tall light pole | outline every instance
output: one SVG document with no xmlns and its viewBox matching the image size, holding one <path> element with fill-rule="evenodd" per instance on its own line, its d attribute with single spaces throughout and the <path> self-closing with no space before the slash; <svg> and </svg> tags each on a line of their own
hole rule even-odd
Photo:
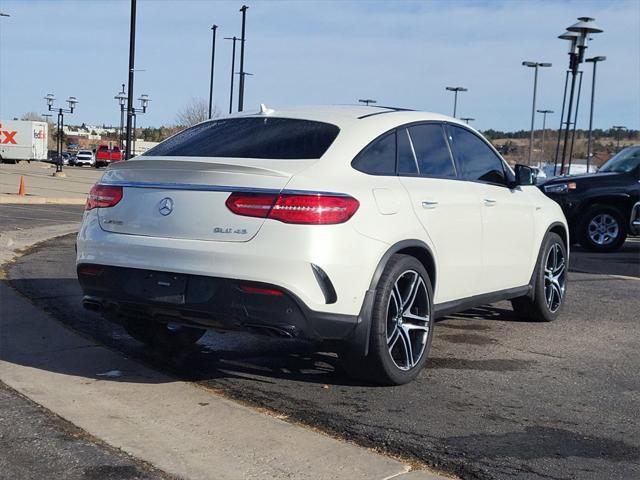
<svg viewBox="0 0 640 480">
<path fill-rule="evenodd" d="M 239 86 L 238 107 L 238 111 L 241 112 L 243 111 L 244 94 L 244 82 L 245 80 L 244 63 L 245 35 L 246 16 L 246 12 L 248 8 L 246 5 L 243 5 L 239 11 L 242 13 L 242 18 L 241 35 L 240 42 L 241 40 L 240 51 L 240 73 Z"/>
<path fill-rule="evenodd" d="M 122 90 L 114 97 L 118 102 L 120 106 L 120 119 L 119 142 L 119 147 L 122 152 L 123 146 L 123 139 L 124 117 L 124 108 L 127 100 L 127 96 L 125 92 L 125 84 L 122 84 Z"/>
<path fill-rule="evenodd" d="M 63 163 L 62 154 L 62 144 L 63 146 L 62 132 L 64 121 L 64 113 L 73 114 L 75 107 L 78 102 L 76 97 L 71 96 L 65 101 L 69 104 L 69 109 L 61 108 L 54 108 L 55 95 L 51 94 L 47 94 L 44 98 L 47 104 L 48 111 L 58 111 L 57 126 L 57 135 L 56 150 L 57 154 L 56 163 L 56 169 L 55 176 L 65 176 L 62 172 Z"/>
<path fill-rule="evenodd" d="M 559 36 L 558 38 L 570 41 L 569 54 L 570 59 L 569 64 L 569 70 L 572 76 L 566 117 L 563 148 L 561 162 L 560 175 L 565 175 L 565 167 L 567 160 L 566 156 L 569 139 L 569 134 L 571 127 L 572 110 L 579 65 L 584 61 L 584 55 L 590 35 L 604 31 L 596 25 L 593 18 L 587 17 L 579 17 L 577 23 L 567 28 L 567 32 Z"/>
<path fill-rule="evenodd" d="M 555 111 L 551 110 L 545 109 L 547 110 L 537 110 L 538 113 L 542 113 L 543 115 L 542 137 L 542 142 L 541 155 L 544 160 L 545 137 L 546 129 L 546 118 L 547 114 L 553 114 L 554 112 Z"/>
<path fill-rule="evenodd" d="M 141 107 L 140 109 L 132 108 L 133 124 L 133 136 L 131 153 L 135 156 L 135 146 L 137 122 L 137 114 L 145 114 L 148 107 L 148 105 L 151 100 L 147 94 L 141 94 L 138 100 L 140 101 Z"/>
<path fill-rule="evenodd" d="M 224 40 L 232 40 L 232 53 L 231 72 L 230 89 L 229 110 L 229 114 L 232 114 L 233 104 L 234 83 L 235 71 L 236 45 L 238 38 L 235 36 L 231 37 L 225 37 Z"/>
<path fill-rule="evenodd" d="M 619 151 L 620 147 L 620 132 L 624 130 L 628 130 L 626 126 L 614 126 L 612 128 L 617 131 L 616 132 L 617 143 L 616 150 Z"/>
<path fill-rule="evenodd" d="M 126 147 L 124 159 L 128 160 L 131 156 L 132 125 L 133 117 L 135 113 L 133 107 L 134 76 L 135 44 L 136 11 L 136 0 L 131 0 L 130 27 L 129 65 L 128 78 L 127 109 L 126 140 Z"/>
<path fill-rule="evenodd" d="M 213 93 L 214 71 L 215 51 L 216 35 L 216 31 L 218 26 L 214 24 L 211 28 L 213 32 L 212 37 L 212 47 L 211 64 L 210 81 L 209 98 L 208 119 L 212 118 Z"/>
<path fill-rule="evenodd" d="M 469 117 L 461 117 L 460 120 L 465 121 L 468 126 L 470 121 L 475 121 L 475 118 Z"/>
<path fill-rule="evenodd" d="M 528 165 L 532 164 L 533 147 L 534 139 L 534 133 L 535 115 L 536 105 L 537 85 L 538 71 L 539 67 L 550 67 L 553 65 L 551 63 L 539 62 L 523 61 L 522 64 L 524 66 L 534 68 L 534 83 L 533 90 L 532 111 L 531 116 L 530 139 L 528 159 Z"/>
<path fill-rule="evenodd" d="M 453 115 L 454 119 L 456 117 L 457 107 L 457 100 L 458 92 L 463 92 L 468 91 L 468 89 L 463 87 L 449 87 L 450 86 L 446 87 L 447 92 L 448 91 L 453 91 L 454 93 L 454 102 Z"/>
<path fill-rule="evenodd" d="M 596 77 L 597 63 L 606 60 L 606 56 L 596 56 L 585 60 L 586 62 L 593 63 L 593 71 L 591 93 L 591 98 L 589 126 L 588 134 L 587 155 L 587 174 L 589 171 L 589 167 L 592 154 L 592 135 L 593 121 L 594 103 L 595 93 Z"/>
<path fill-rule="evenodd" d="M 367 106 L 371 105 L 369 104 L 373 104 L 377 103 L 377 101 L 373 99 L 359 99 L 358 102 L 363 103 Z"/>
</svg>

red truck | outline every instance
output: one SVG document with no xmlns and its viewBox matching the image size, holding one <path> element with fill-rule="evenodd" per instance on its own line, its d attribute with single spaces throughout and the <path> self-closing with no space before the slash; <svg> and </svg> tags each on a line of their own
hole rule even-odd
<svg viewBox="0 0 640 480">
<path fill-rule="evenodd" d="M 108 166 L 110 163 L 122 160 L 121 152 L 119 147 L 115 146 L 110 149 L 108 145 L 100 145 L 96 151 L 95 156 L 95 164 L 96 168 L 103 166 Z"/>
</svg>

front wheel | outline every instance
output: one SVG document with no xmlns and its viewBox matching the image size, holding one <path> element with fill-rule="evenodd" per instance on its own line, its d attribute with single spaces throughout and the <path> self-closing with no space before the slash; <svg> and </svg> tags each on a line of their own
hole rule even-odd
<svg viewBox="0 0 640 480">
<path fill-rule="evenodd" d="M 433 320 L 432 309 L 433 291 L 429 276 L 423 265 L 414 257 L 406 255 L 393 255 L 387 264 L 377 286 L 371 318 L 369 352 L 367 356 L 356 355 L 351 352 L 343 352 L 340 356 L 343 367 L 348 374 L 356 378 L 386 385 L 398 385 L 407 383 L 415 379 L 424 366 L 430 349 L 433 333 Z"/>
<path fill-rule="evenodd" d="M 169 350 L 178 350 L 183 349 L 195 343 L 206 333 L 205 329 L 190 327 L 182 325 L 168 324 L 145 319 L 131 318 L 124 321 L 124 327 L 128 334 L 137 340 L 149 346 Z"/>
<path fill-rule="evenodd" d="M 548 322 L 556 319 L 563 305 L 566 292 L 567 282 L 568 260 L 567 250 L 559 234 L 549 232 L 545 238 L 536 266 L 533 290 L 529 295 L 516 298 L 511 300 L 513 309 L 519 316 L 528 320 Z"/>
</svg>

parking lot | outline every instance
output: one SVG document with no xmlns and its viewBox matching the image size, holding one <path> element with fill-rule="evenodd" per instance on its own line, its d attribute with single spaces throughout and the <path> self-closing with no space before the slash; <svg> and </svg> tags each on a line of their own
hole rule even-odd
<svg viewBox="0 0 640 480">
<path fill-rule="evenodd" d="M 194 349 L 173 359 L 145 349 L 116 326 L 105 322 L 99 315 L 82 309 L 74 268 L 74 237 L 69 236 L 43 244 L 19 259 L 8 271 L 13 286 L 67 325 L 153 367 L 304 424 L 362 444 L 436 466 L 466 478 L 625 478 L 640 477 L 640 437 L 637 416 L 639 402 L 640 330 L 637 320 L 640 307 L 640 241 L 630 239 L 619 253 L 595 255 L 575 249 L 572 255 L 572 275 L 565 309 L 559 320 L 550 324 L 516 321 L 508 303 L 499 303 L 446 318 L 437 324 L 430 359 L 417 381 L 401 387 L 381 388 L 353 382 L 343 374 L 334 355 L 316 352 L 307 344 L 229 333 L 209 333 Z M 23 216 L 22 228 L 38 225 L 41 219 L 62 215 L 65 222 L 80 215 L 83 207 L 33 206 L 32 206 L 38 208 Z M 8 210 L 15 206 L 1 206 L 0 215 L 14 215 Z"/>
</svg>

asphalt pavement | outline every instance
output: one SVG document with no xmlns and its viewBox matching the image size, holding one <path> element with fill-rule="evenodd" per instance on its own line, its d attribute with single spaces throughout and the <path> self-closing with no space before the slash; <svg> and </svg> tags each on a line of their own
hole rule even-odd
<svg viewBox="0 0 640 480">
<path fill-rule="evenodd" d="M 73 235 L 42 245 L 19 259 L 8 272 L 12 285 L 70 327 L 163 371 L 347 439 L 423 462 L 467 478 L 580 479 L 640 479 L 640 431 L 637 414 L 640 409 L 639 343 L 640 280 L 593 273 L 572 273 L 565 309 L 558 321 L 548 324 L 517 321 L 505 302 L 447 318 L 437 324 L 429 363 L 415 382 L 401 387 L 384 388 L 355 383 L 343 374 L 335 355 L 315 351 L 312 345 L 235 333 L 210 333 L 192 350 L 172 359 L 148 350 L 98 314 L 83 310 L 74 269 Z M 585 254 L 576 250 L 572 260 L 584 269 L 634 277 L 608 264 L 606 255 L 580 263 Z M 630 240 L 615 265 L 630 264 L 637 270 L 640 259 L 640 243 Z"/>
<path fill-rule="evenodd" d="M 87 435 L 81 430 L 64 420 L 54 415 L 0 382 L 0 479 L 24 479 L 107 480 L 166 480 L 173 478 Z"/>
</svg>

